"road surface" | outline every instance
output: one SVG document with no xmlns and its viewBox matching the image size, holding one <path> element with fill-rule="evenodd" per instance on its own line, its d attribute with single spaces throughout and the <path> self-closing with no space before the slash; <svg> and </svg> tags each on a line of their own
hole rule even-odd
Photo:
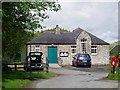
<svg viewBox="0 0 120 90">
<path fill-rule="evenodd" d="M 118 88 L 118 81 L 112 80 L 106 80 L 105 77 L 107 77 L 108 73 L 106 72 L 88 72 L 76 70 L 72 70 L 71 68 L 71 70 L 66 68 L 55 68 L 57 69 L 53 68 L 55 69 L 50 68 L 50 72 L 52 72 L 60 74 L 60 76 L 55 78 L 50 79 L 40 80 L 35 81 L 32 83 L 30 84 L 32 85 L 28 85 L 24 88 Z"/>
</svg>

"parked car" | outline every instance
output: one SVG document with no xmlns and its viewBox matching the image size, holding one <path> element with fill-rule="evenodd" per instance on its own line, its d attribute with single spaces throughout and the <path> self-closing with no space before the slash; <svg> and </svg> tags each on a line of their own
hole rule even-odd
<svg viewBox="0 0 120 90">
<path fill-rule="evenodd" d="M 78 54 L 73 57 L 72 64 L 74 66 L 86 66 L 91 67 L 91 58 L 89 54 L 79 54 L 81 53 Z"/>
<path fill-rule="evenodd" d="M 34 69 L 38 69 L 43 70 L 43 66 L 42 57 L 43 53 L 41 52 L 31 52 L 30 52 L 28 57 L 27 55 L 24 65 L 24 69 L 27 71 Z"/>
</svg>

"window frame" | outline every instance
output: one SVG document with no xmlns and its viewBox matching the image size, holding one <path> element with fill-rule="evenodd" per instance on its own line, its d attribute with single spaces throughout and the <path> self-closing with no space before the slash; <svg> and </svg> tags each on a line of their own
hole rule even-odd
<svg viewBox="0 0 120 90">
<path fill-rule="evenodd" d="M 97 45 L 91 45 L 91 55 L 97 55 Z M 92 52 L 92 50 L 95 50 L 95 52 Z"/>
<path fill-rule="evenodd" d="M 35 45 L 35 52 L 40 52 L 40 45 Z"/>
<path fill-rule="evenodd" d="M 76 50 L 77 46 L 76 45 L 72 45 L 71 48 L 71 54 L 73 55 L 77 53 L 77 48 Z"/>
<path fill-rule="evenodd" d="M 81 49 L 83 54 L 84 53 L 84 54 L 87 53 L 87 39 L 81 39 Z M 83 47 L 85 47 L 83 48 Z M 83 46 L 84 45 L 84 46 Z"/>
</svg>

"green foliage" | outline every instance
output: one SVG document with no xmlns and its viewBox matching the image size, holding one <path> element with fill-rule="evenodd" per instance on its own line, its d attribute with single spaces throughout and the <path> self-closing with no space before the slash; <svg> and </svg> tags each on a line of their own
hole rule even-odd
<svg viewBox="0 0 120 90">
<path fill-rule="evenodd" d="M 108 79 L 113 80 L 120 80 L 120 73 L 118 72 L 114 74 L 113 73 L 109 73 L 107 77 Z"/>
<path fill-rule="evenodd" d="M 2 87 L 5 88 L 20 88 L 24 85 L 28 83 L 33 80 L 40 79 L 45 79 L 50 78 L 58 76 L 57 75 L 53 73 L 39 72 L 32 72 L 18 71 L 14 72 L 16 71 L 3 71 L 3 76 L 2 81 L 3 81 L 2 83 Z"/>
<path fill-rule="evenodd" d="M 52 11 L 58 11 L 60 9 L 60 5 L 58 3 L 54 2 L 3 2 L 2 5 L 2 35 L 2 42 L 3 46 L 2 48 L 3 60 L 6 60 L 10 62 L 10 61 L 15 59 L 20 52 L 22 47 L 26 44 L 26 42 L 30 41 L 34 34 L 35 33 L 31 33 L 34 32 L 36 28 L 43 28 L 43 25 L 41 25 L 41 21 L 42 23 L 45 19 L 49 18 L 49 15 L 45 12 L 49 10 Z"/>
<path fill-rule="evenodd" d="M 109 47 L 110 53 L 111 58 L 113 56 L 118 57 L 120 52 L 120 51 L 112 51 L 112 49 L 116 46 L 120 44 L 120 41 L 116 41 L 118 42 L 111 43 Z"/>
<path fill-rule="evenodd" d="M 114 80 L 120 80 L 120 76 L 119 67 L 117 65 L 115 68 L 115 73 L 113 74 L 114 73 L 109 73 L 107 77 L 107 79 Z M 112 71 L 113 69 L 114 68 L 110 65 L 107 69 L 106 67 L 107 70 Z"/>
<path fill-rule="evenodd" d="M 54 29 L 46 29 L 48 30 L 43 30 L 39 32 L 39 31 L 35 33 L 34 32 L 34 36 L 33 39 L 37 37 L 46 32 L 54 32 Z M 69 31 L 65 29 L 61 29 L 60 32 L 69 32 Z"/>
<path fill-rule="evenodd" d="M 120 44 L 120 41 L 116 41 L 118 42 L 114 42 L 110 44 L 109 48 L 110 52 L 115 46 Z"/>
<path fill-rule="evenodd" d="M 110 72 L 113 68 L 111 64 L 109 64 L 109 67 L 103 69 L 105 70 L 109 70 Z M 118 68 L 120 67 L 116 66 L 115 69 L 115 71 L 118 71 Z"/>
<path fill-rule="evenodd" d="M 5 79 L 5 81 L 4 81 L 2 86 L 3 90 L 5 88 L 20 88 L 24 85 L 30 82 L 30 80 L 26 80 L 16 79 L 15 80 Z"/>
</svg>

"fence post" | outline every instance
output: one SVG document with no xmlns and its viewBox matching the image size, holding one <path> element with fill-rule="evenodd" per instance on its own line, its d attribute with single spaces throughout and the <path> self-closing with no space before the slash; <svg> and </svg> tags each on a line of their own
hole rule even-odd
<svg viewBox="0 0 120 90">
<path fill-rule="evenodd" d="M 17 64 L 15 62 L 14 67 L 15 65 L 15 71 L 17 71 Z"/>
<path fill-rule="evenodd" d="M 46 58 L 46 71 L 48 74 L 49 70 L 49 65 L 47 57 Z"/>
</svg>

